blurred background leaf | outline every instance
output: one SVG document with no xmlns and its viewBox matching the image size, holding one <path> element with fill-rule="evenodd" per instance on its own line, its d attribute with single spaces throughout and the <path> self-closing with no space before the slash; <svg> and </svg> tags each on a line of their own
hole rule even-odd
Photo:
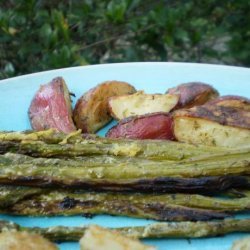
<svg viewBox="0 0 250 250">
<path fill-rule="evenodd" d="M 72 0 L 10 0 L 0 2 L 0 79 L 23 74 L 51 69 L 81 65 L 115 62 L 140 61 L 174 61 L 214 63 L 244 66 L 250 66 L 250 2 L 243 0 L 229 0 L 225 1 L 209 0 L 200 1 L 196 0 L 105 0 L 101 1 L 89 0 L 76 1 Z"/>
</svg>

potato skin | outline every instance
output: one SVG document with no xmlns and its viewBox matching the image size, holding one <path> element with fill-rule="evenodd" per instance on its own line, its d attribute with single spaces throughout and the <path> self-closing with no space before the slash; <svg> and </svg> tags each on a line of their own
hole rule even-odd
<svg viewBox="0 0 250 250">
<path fill-rule="evenodd" d="M 77 128 L 82 130 L 83 133 L 93 133 L 100 129 L 112 119 L 108 109 L 108 101 L 109 97 L 127 94 L 131 94 L 136 92 L 135 88 L 131 85 L 125 82 L 115 81 L 107 81 L 100 84 L 86 92 L 77 102 L 73 112 L 73 118 L 75 122 Z"/>
<path fill-rule="evenodd" d="M 173 132 L 173 121 L 172 116 L 168 113 L 152 113 L 144 115 L 132 117 L 121 120 L 117 125 L 112 128 L 107 132 L 106 137 L 113 138 L 120 138 L 141 139 L 163 139 L 174 140 L 175 138 Z"/>
<path fill-rule="evenodd" d="M 72 118 L 72 110 L 71 106 L 70 95 L 67 87 L 65 82 L 62 77 L 55 78 L 49 83 L 41 86 L 35 95 L 30 105 L 28 112 L 32 128 L 37 131 L 53 128 L 61 132 L 68 133 L 72 132 L 76 130 Z"/>
<path fill-rule="evenodd" d="M 173 94 L 177 94 L 180 96 L 178 104 L 175 109 L 186 108 L 190 108 L 194 106 L 202 105 L 208 101 L 213 99 L 219 96 L 219 95 L 218 91 L 211 86 L 207 84 L 199 82 L 189 82 L 191 83 L 187 83 L 181 84 L 176 87 L 168 89 L 166 93 Z"/>
<path fill-rule="evenodd" d="M 242 128 L 250 130 L 250 113 L 246 111 L 242 110 L 236 108 L 213 105 L 202 105 L 204 106 L 199 106 L 188 109 L 179 110 L 175 111 L 174 116 L 175 117 L 186 117 L 199 118 L 207 120 L 213 121 L 222 125 L 223 125 Z"/>
<path fill-rule="evenodd" d="M 250 99 L 249 99 L 245 97 L 233 95 L 228 95 L 226 96 L 222 96 L 212 100 L 206 103 L 206 105 L 214 105 L 228 107 L 236 108 L 241 109 L 246 111 L 250 111 Z"/>
</svg>

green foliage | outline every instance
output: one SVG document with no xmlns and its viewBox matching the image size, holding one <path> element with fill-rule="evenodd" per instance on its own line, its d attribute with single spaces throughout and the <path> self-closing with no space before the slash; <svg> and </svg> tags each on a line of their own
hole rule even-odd
<svg viewBox="0 0 250 250">
<path fill-rule="evenodd" d="M 0 2 L 0 78 L 4 78 L 27 73 L 50 69 L 80 65 L 113 62 L 140 61 L 179 61 L 219 63 L 250 66 L 250 2 L 243 0 L 229 0 L 225 1 L 209 0 L 200 1 L 196 0 L 190 1 L 186 0 L 160 0 L 156 1 L 142 0 L 84 0 L 80 1 L 68 0 L 61 1 L 57 0 L 11 0 Z"/>
</svg>

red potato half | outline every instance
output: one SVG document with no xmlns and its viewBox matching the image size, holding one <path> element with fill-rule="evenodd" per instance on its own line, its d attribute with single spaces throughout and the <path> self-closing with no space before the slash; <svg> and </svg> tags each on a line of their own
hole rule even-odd
<svg viewBox="0 0 250 250">
<path fill-rule="evenodd" d="M 125 82 L 115 81 L 107 81 L 102 83 L 91 89 L 82 96 L 77 102 L 75 108 L 73 112 L 73 118 L 75 122 L 77 128 L 82 130 L 82 132 L 87 133 L 94 133 L 108 123 L 112 118 L 109 112 L 108 107 L 108 100 L 110 97 L 135 93 L 136 89 L 131 85 Z"/>
<path fill-rule="evenodd" d="M 172 116 L 168 113 L 152 113 L 145 115 L 127 118 L 120 121 L 117 125 L 112 128 L 107 132 L 106 136 L 110 138 L 120 138 L 141 139 L 163 139 L 174 140 L 175 138 L 173 132 L 173 121 Z"/>
<path fill-rule="evenodd" d="M 215 89 L 210 85 L 204 83 L 198 82 L 190 82 L 192 83 L 187 83 L 181 84 L 176 87 L 168 89 L 166 93 L 169 94 L 176 94 L 180 96 L 178 104 L 175 109 L 186 108 L 190 108 L 194 106 L 202 105 L 210 100 L 211 100 L 218 97 L 219 95 L 218 91 Z"/>
<path fill-rule="evenodd" d="M 241 109 L 246 111 L 250 111 L 250 99 L 249 99 L 245 97 L 232 95 L 228 95 L 226 96 L 222 96 L 213 100 L 210 101 L 205 104 L 208 105 L 215 105 L 219 106 L 236 108 Z"/>
<path fill-rule="evenodd" d="M 161 112 L 170 112 L 177 104 L 179 99 L 179 95 L 165 94 L 147 94 L 142 91 L 139 91 L 134 94 L 112 97 L 109 100 L 109 110 L 111 114 L 115 119 L 119 120 L 133 116 L 142 115 L 150 113 Z"/>
<path fill-rule="evenodd" d="M 54 78 L 50 83 L 41 86 L 35 95 L 30 105 L 28 112 L 32 128 L 38 131 L 53 128 L 61 132 L 68 133 L 76 130 L 72 118 L 72 111 L 69 91 L 63 78 L 61 77 Z"/>
</svg>

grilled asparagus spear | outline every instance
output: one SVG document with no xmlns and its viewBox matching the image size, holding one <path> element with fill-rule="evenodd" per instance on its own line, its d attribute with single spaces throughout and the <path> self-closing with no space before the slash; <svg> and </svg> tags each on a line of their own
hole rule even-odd
<svg viewBox="0 0 250 250">
<path fill-rule="evenodd" d="M 7 207 L 8 207 L 24 199 L 25 198 L 30 197 L 33 195 L 37 195 L 45 192 L 40 188 L 34 188 L 14 186 L 0 186 L 0 208 Z"/>
<path fill-rule="evenodd" d="M 154 194 L 130 193 L 109 193 L 83 192 L 83 193 L 61 190 L 45 190 L 44 194 L 36 195 L 17 201 L 9 206 L 5 206 L 9 212 L 13 212 L 18 214 L 35 215 L 56 215 L 60 214 L 65 215 L 69 215 L 85 213 L 91 214 L 108 213 L 120 214 L 119 212 L 131 211 L 136 217 L 135 211 L 133 211 L 132 206 L 138 204 L 142 207 L 142 211 L 146 217 L 146 211 L 151 207 L 152 211 L 154 205 L 157 210 L 157 204 L 160 210 L 161 206 L 181 208 L 196 208 L 227 212 L 245 211 L 250 209 L 250 197 L 248 196 L 241 198 L 226 199 L 194 194 L 162 194 L 158 195 Z M 27 194 L 30 190 L 34 188 L 27 188 Z M 12 191 L 12 197 L 16 194 Z M 123 211 L 119 208 L 124 207 Z M 8 202 L 8 198 L 4 201 Z"/>
<path fill-rule="evenodd" d="M 49 130 L 45 131 L 25 133 L 19 132 L 0 132 L 0 153 L 2 154 L 8 152 L 17 152 L 34 156 L 49 157 L 68 157 L 90 155 L 101 155 L 130 156 L 128 157 L 134 156 L 153 159 L 180 160 L 192 157 L 204 155 L 208 156 L 218 154 L 230 154 L 235 151 L 224 148 L 201 146 L 196 146 L 177 142 L 162 140 L 130 140 L 120 139 L 98 138 L 87 139 L 83 138 L 76 131 L 72 134 L 66 135 Z M 249 148 L 246 149 L 249 153 Z"/>
<path fill-rule="evenodd" d="M 133 179 L 142 177 L 147 178 L 168 177 L 178 177 L 189 178 L 211 176 L 217 176 L 250 174 L 250 152 L 249 154 L 237 155 L 229 155 L 222 157 L 215 157 L 206 161 L 186 161 L 174 162 L 164 161 L 160 162 L 154 161 L 147 161 L 143 162 L 130 160 L 111 162 L 110 163 L 108 158 L 104 164 L 100 161 L 96 163 L 95 160 L 90 160 L 85 166 L 85 161 L 54 159 L 33 158 L 20 155 L 12 154 L 0 155 L 0 178 L 20 176 L 35 177 L 40 175 L 45 177 L 50 173 L 55 173 L 55 178 L 69 177 L 73 180 L 77 177 L 76 173 L 78 173 L 79 178 L 84 179 Z M 72 170 L 72 175 L 70 174 Z"/>
<path fill-rule="evenodd" d="M 221 219 L 229 215 L 221 209 L 226 204 L 218 204 L 218 211 L 215 209 L 206 208 L 204 203 L 204 208 L 197 206 L 192 207 L 192 203 L 189 207 L 184 205 L 186 197 L 183 195 L 177 195 L 177 201 L 172 195 L 156 195 L 130 194 L 98 193 L 74 193 L 67 191 L 59 190 L 61 191 L 51 191 L 42 195 L 36 195 L 18 202 L 1 210 L 1 212 L 19 215 L 47 215 L 71 215 L 84 214 L 89 215 L 101 214 L 122 215 L 132 217 L 145 218 L 166 221 L 181 221 L 186 220 L 195 221 L 200 220 Z M 244 210 L 250 207 L 250 203 L 247 198 L 246 200 L 238 200 L 239 204 L 235 203 L 231 203 L 232 206 L 239 209 Z M 196 201 L 195 199 L 209 203 L 208 207 L 212 207 L 212 203 L 216 203 L 216 199 L 210 198 L 210 203 L 203 196 L 194 195 L 188 197 L 193 200 L 195 206 Z M 228 210 L 232 211 L 228 206 Z"/>
<path fill-rule="evenodd" d="M 103 214 L 124 215 L 134 217 L 147 218 L 161 220 L 175 221 L 188 220 L 206 220 L 226 216 L 225 212 L 232 213 L 238 211 L 246 211 L 250 209 L 250 197 L 230 199 L 216 198 L 201 195 L 181 194 L 170 194 L 154 195 L 134 193 L 135 194 L 127 194 L 84 192 L 82 193 L 70 191 L 60 190 L 37 189 L 20 187 L 0 186 L 0 191 L 2 212 L 11 214 L 22 215 L 44 215 L 48 216 L 55 215 L 71 215 L 84 214 L 88 215 Z M 22 191 L 22 195 L 17 196 L 16 193 Z M 34 192 L 40 190 L 40 194 Z M 213 212 L 212 210 L 216 211 L 224 213 Z M 8 195 L 4 196 L 7 192 Z"/>
<path fill-rule="evenodd" d="M 250 162 L 248 153 L 241 155 L 229 155 L 217 159 L 215 158 L 200 162 L 178 162 L 174 163 L 164 162 L 156 162 L 150 161 L 146 164 L 135 163 L 131 162 L 124 164 L 112 164 L 108 167 L 97 164 L 97 166 L 85 167 L 76 167 L 61 160 L 60 167 L 52 162 L 45 159 L 42 163 L 36 164 L 36 160 L 23 163 L 16 163 L 11 161 L 8 157 L 0 156 L 0 184 L 6 184 L 17 185 L 21 184 L 25 185 L 42 186 L 65 186 L 72 187 L 93 188 L 103 190 L 121 190 L 128 191 L 132 190 L 157 191 L 185 191 L 187 192 L 201 190 L 207 191 L 212 190 L 224 190 L 233 187 L 249 187 L 249 177 L 245 176 L 250 174 Z"/>
<path fill-rule="evenodd" d="M 212 237 L 220 235 L 223 235 L 234 232 L 250 232 L 250 219 L 227 219 L 222 221 L 200 222 L 182 222 L 156 223 L 143 226 L 131 227 L 115 228 L 115 230 L 122 233 L 127 236 L 137 238 L 191 238 Z M 81 238 L 83 234 L 87 227 L 70 227 L 58 226 L 45 228 L 33 227 L 23 227 L 19 225 L 12 222 L 6 221 L 0 221 L 0 231 L 26 231 L 40 234 L 49 239 L 53 241 L 59 242 L 70 241 L 77 241 Z"/>
</svg>

